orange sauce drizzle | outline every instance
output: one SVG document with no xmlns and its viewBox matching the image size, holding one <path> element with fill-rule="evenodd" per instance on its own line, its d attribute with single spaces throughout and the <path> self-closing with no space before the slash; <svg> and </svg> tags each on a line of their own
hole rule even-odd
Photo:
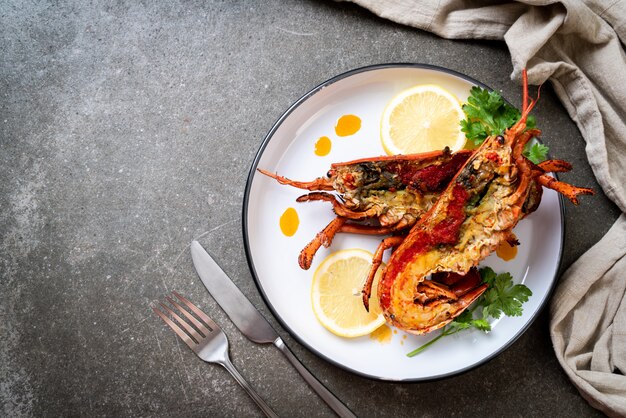
<svg viewBox="0 0 626 418">
<path fill-rule="evenodd" d="M 343 137 L 352 135 L 359 131 L 361 127 L 361 119 L 357 116 L 350 114 L 344 115 L 339 118 L 335 127 L 335 132 L 338 136 Z"/>
<path fill-rule="evenodd" d="M 295 209 L 290 207 L 286 209 L 280 218 L 280 227 L 283 234 L 289 237 L 294 235 L 298 229 L 299 223 L 299 219 L 298 214 Z"/>
<path fill-rule="evenodd" d="M 324 136 L 322 136 L 316 141 L 315 146 L 315 151 L 314 151 L 317 156 L 324 156 L 328 155 L 331 149 L 331 145 L 332 145 L 331 141 L 328 137 Z"/>
<path fill-rule="evenodd" d="M 518 250 L 516 246 L 512 246 L 506 241 L 502 241 L 499 245 L 496 250 L 496 255 L 500 258 L 505 261 L 509 261 L 515 258 Z"/>
<path fill-rule="evenodd" d="M 370 334 L 370 338 L 375 340 L 379 342 L 380 343 L 389 343 L 391 340 L 392 336 L 392 332 L 390 327 L 386 325 L 383 325 L 377 329 Z"/>
</svg>

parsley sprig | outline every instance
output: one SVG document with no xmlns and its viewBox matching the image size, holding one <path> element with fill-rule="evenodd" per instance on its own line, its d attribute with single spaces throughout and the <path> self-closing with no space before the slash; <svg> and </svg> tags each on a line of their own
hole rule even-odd
<svg viewBox="0 0 626 418">
<path fill-rule="evenodd" d="M 488 283 L 488 288 L 473 305 L 471 309 L 466 310 L 443 328 L 441 334 L 406 355 L 410 357 L 416 356 L 444 337 L 455 334 L 463 330 L 474 328 L 484 332 L 492 331 L 488 318 L 498 319 L 503 314 L 507 316 L 521 316 L 523 311 L 522 304 L 528 300 L 532 293 L 528 287 L 522 284 L 514 284 L 512 276 L 508 273 L 497 274 L 489 267 L 484 267 L 479 270 L 483 283 Z"/>
<path fill-rule="evenodd" d="M 467 119 L 461 121 L 461 129 L 466 135 L 467 139 L 473 141 L 474 145 L 480 145 L 488 136 L 501 134 L 508 128 L 514 125 L 521 118 L 521 112 L 514 107 L 506 103 L 499 93 L 475 86 L 470 89 L 470 95 L 465 103 L 462 107 Z M 548 150 L 548 147 L 538 142 L 534 141 L 526 146 L 524 154 L 527 158 L 536 164 L 546 159 Z M 527 118 L 527 128 L 533 128 L 536 126 L 535 119 L 532 115 Z"/>
</svg>

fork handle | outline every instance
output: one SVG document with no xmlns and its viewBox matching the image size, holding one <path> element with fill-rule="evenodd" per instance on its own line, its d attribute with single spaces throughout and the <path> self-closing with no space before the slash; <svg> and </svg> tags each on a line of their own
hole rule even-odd
<svg viewBox="0 0 626 418">
<path fill-rule="evenodd" d="M 331 392 L 309 372 L 306 368 L 295 356 L 279 336 L 273 343 L 286 357 L 289 361 L 296 369 L 300 373 L 304 379 L 311 387 L 328 405 L 337 415 L 343 418 L 356 418 L 353 412 L 346 406 Z"/>
<path fill-rule="evenodd" d="M 255 402 L 265 415 L 270 418 L 279 418 L 278 416 L 270 407 L 257 393 L 250 385 L 242 376 L 228 358 L 222 360 L 220 363 L 237 381 Z"/>
</svg>

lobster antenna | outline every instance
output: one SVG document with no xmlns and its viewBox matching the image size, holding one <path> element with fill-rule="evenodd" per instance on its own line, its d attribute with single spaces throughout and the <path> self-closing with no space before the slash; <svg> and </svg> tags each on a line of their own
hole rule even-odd
<svg viewBox="0 0 626 418">
<path fill-rule="evenodd" d="M 528 82 L 527 71 L 525 67 L 522 71 L 523 94 L 522 101 L 522 111 L 521 120 L 525 122 L 532 109 L 538 100 L 539 100 L 540 96 L 541 84 L 537 90 L 537 95 L 535 99 L 529 98 L 528 91 Z"/>
<path fill-rule="evenodd" d="M 522 81 L 523 87 L 522 108 L 522 114 L 525 114 L 528 107 L 528 84 L 527 71 L 525 67 L 523 70 L 522 68 Z"/>
</svg>

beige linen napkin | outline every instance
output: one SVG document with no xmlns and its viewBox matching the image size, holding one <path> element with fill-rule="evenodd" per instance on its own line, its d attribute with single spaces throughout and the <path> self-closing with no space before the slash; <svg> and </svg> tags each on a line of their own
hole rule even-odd
<svg viewBox="0 0 626 418">
<path fill-rule="evenodd" d="M 435 33 L 446 38 L 475 38 L 504 40 L 510 50 L 513 64 L 513 77 L 519 79 L 522 68 L 527 67 L 531 84 L 539 84 L 549 80 L 568 112 L 579 128 L 585 140 L 587 157 L 596 177 L 604 192 L 623 212 L 606 236 L 571 266 L 561 278 L 551 303 L 551 335 L 557 357 L 571 380 L 590 404 L 611 416 L 626 416 L 626 284 L 626 55 L 624 51 L 626 40 L 626 1 L 580 0 L 546 1 L 532 0 L 495 3 L 485 0 L 351 0 L 382 17 Z"/>
</svg>

